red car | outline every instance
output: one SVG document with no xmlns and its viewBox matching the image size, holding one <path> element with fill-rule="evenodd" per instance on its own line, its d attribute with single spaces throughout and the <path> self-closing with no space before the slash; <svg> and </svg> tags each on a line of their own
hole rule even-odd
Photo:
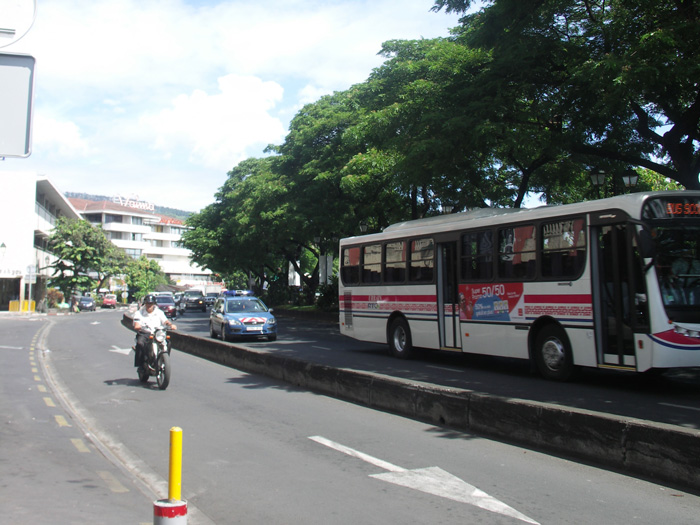
<svg viewBox="0 0 700 525">
<path fill-rule="evenodd" d="M 117 302 L 117 298 L 115 294 L 106 294 L 103 299 L 102 307 L 105 308 L 116 308 Z"/>
<path fill-rule="evenodd" d="M 177 309 L 174 301 L 172 297 L 168 295 L 161 296 L 155 296 L 157 307 L 164 312 L 166 316 L 170 319 L 175 319 L 177 315 Z"/>
</svg>

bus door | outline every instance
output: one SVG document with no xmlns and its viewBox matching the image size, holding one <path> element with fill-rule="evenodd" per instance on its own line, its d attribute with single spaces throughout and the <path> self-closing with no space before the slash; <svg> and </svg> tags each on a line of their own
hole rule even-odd
<svg viewBox="0 0 700 525">
<path fill-rule="evenodd" d="M 636 365 L 634 333 L 645 331 L 647 322 L 646 301 L 646 291 L 642 271 L 642 261 L 637 245 L 634 226 L 626 223 L 592 226 L 592 278 L 594 297 L 594 316 L 598 362 L 600 366 L 635 369 Z"/>
<path fill-rule="evenodd" d="M 437 280 L 437 301 L 440 347 L 445 350 L 461 350 L 460 324 L 458 302 L 457 253 L 457 242 L 452 242 L 438 243 Z"/>
</svg>

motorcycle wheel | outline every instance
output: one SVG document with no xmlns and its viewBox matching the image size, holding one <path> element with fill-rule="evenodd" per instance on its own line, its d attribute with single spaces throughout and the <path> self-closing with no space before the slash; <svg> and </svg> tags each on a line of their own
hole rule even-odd
<svg viewBox="0 0 700 525">
<path fill-rule="evenodd" d="M 139 379 L 142 383 L 144 383 L 148 382 L 150 375 L 145 367 L 143 365 L 138 367 L 137 371 Z"/>
<path fill-rule="evenodd" d="M 161 353 L 158 359 L 156 377 L 157 383 L 160 390 L 165 390 L 169 384 L 170 378 L 170 356 L 166 353 Z"/>
</svg>

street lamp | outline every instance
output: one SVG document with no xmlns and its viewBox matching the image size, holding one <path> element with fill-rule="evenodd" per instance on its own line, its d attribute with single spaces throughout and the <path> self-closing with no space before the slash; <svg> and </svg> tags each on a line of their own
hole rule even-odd
<svg viewBox="0 0 700 525">
<path fill-rule="evenodd" d="M 598 169 L 590 174 L 591 183 L 596 189 L 597 197 L 600 198 L 600 187 L 604 185 L 605 181 L 606 174 L 603 169 Z"/>
<path fill-rule="evenodd" d="M 367 222 L 365 220 L 361 220 L 359 224 L 360 230 L 362 234 L 366 233 L 368 226 Z"/>
<path fill-rule="evenodd" d="M 449 204 L 446 204 L 442 206 L 443 213 L 446 214 L 451 214 L 454 208 L 455 207 Z"/>
<path fill-rule="evenodd" d="M 627 189 L 628 188 L 634 188 L 638 181 L 638 173 L 632 169 L 628 169 L 622 177 L 622 179 Z"/>
</svg>

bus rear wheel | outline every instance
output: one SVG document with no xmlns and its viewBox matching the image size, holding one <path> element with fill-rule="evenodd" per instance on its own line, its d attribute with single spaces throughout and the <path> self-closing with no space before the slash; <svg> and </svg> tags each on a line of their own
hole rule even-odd
<svg viewBox="0 0 700 525">
<path fill-rule="evenodd" d="M 574 366 L 572 350 L 566 334 L 562 328 L 556 325 L 551 324 L 543 327 L 536 339 L 535 360 L 538 368 L 542 376 L 547 379 L 561 381 L 567 381 L 572 377 L 575 368 Z"/>
<path fill-rule="evenodd" d="M 414 353 L 410 331 L 407 321 L 401 317 L 397 317 L 390 325 L 388 333 L 388 341 L 391 354 L 396 357 L 404 359 L 408 359 L 412 357 Z"/>
</svg>

